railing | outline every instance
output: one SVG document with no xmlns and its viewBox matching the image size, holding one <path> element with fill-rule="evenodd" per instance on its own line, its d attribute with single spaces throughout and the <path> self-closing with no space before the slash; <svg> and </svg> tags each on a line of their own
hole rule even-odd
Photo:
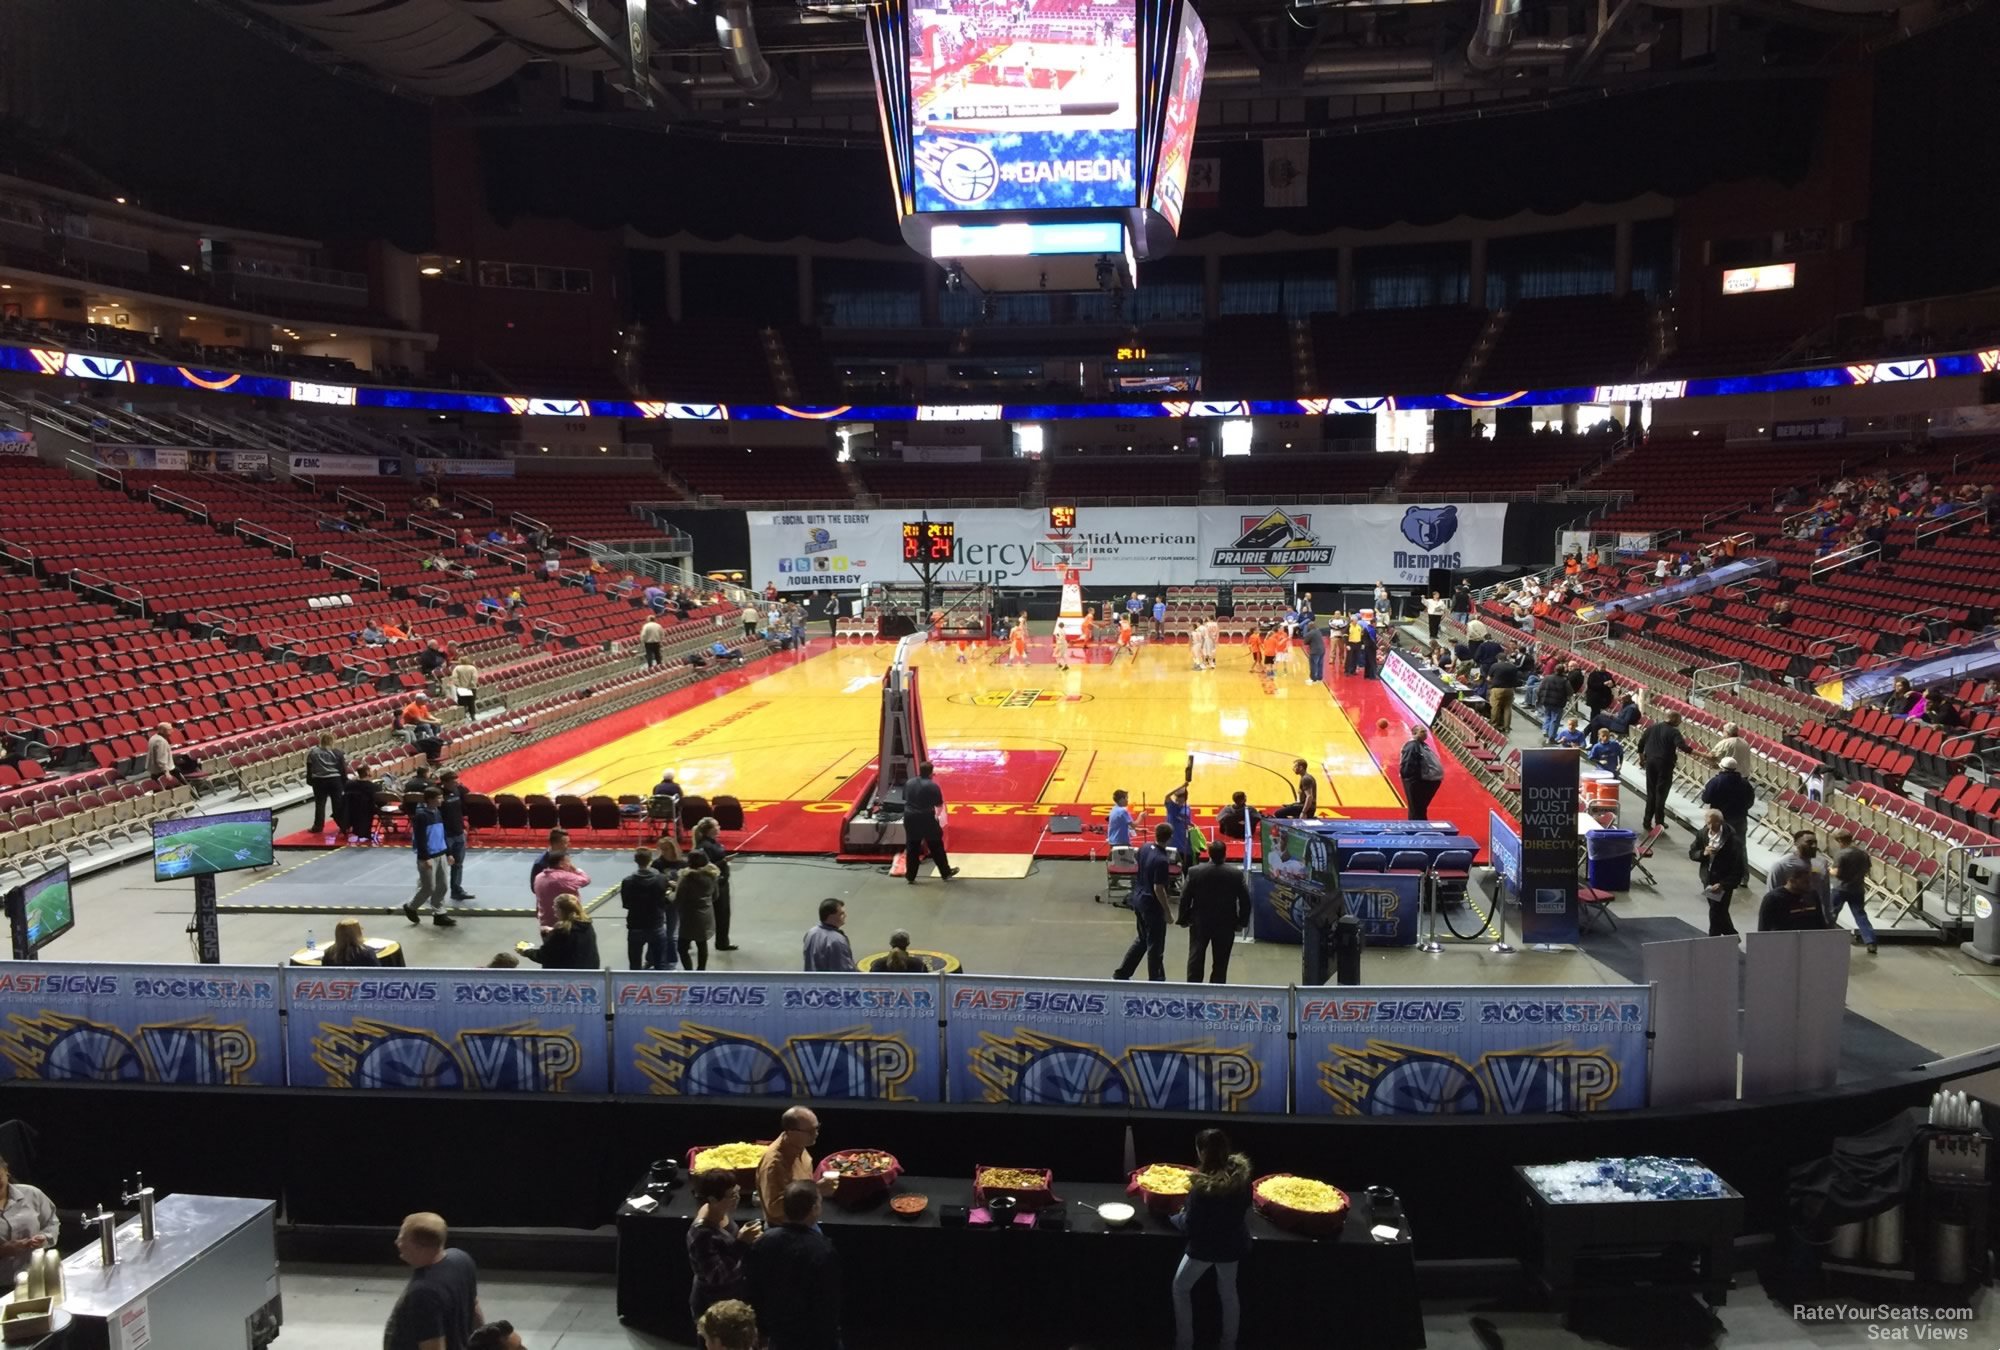
<svg viewBox="0 0 2000 1350">
<path fill-rule="evenodd" d="M 342 555 L 331 553 L 322 553 L 320 562 L 329 571 L 354 577 L 371 585 L 377 590 L 383 587 L 378 569 L 355 561 Z"/>
<path fill-rule="evenodd" d="M 287 659 L 303 662 L 303 649 L 308 645 L 309 639 L 281 631 L 270 631 L 260 635 L 266 652 L 274 652 Z M 339 659 L 337 654 L 334 659 L 337 664 Z"/>
<path fill-rule="evenodd" d="M 206 628 L 209 636 L 219 633 L 232 638 L 240 635 L 242 628 L 240 621 L 213 610 L 205 609 L 196 611 L 188 617 L 189 623 Z"/>
<path fill-rule="evenodd" d="M 1978 506 L 1969 506 L 1941 517 L 1935 517 L 1918 525 L 1915 531 L 1914 544 L 1920 546 L 1932 539 L 1962 527 L 1969 526 L 1985 520 L 1986 510 Z"/>
<path fill-rule="evenodd" d="M 143 593 L 135 587 L 115 580 L 98 573 L 74 569 L 67 574 L 68 582 L 72 590 L 88 592 L 101 595 L 114 606 L 131 605 L 142 618 L 146 613 L 146 602 Z"/>
<path fill-rule="evenodd" d="M 461 489 L 453 489 L 451 494 L 456 501 L 472 505 L 477 507 L 490 517 L 498 514 L 492 501 Z"/>
<path fill-rule="evenodd" d="M 523 512 L 513 512 L 508 517 L 509 523 L 517 527 L 524 528 L 533 535 L 540 535 L 551 542 L 555 541 L 556 533 L 550 525 Z"/>
<path fill-rule="evenodd" d="M 149 501 L 181 511 L 193 518 L 208 524 L 210 517 L 209 510 L 205 504 L 172 490 L 157 487 L 151 489 L 147 495 Z"/>
<path fill-rule="evenodd" d="M 1942 618 L 1947 612 L 1944 606 L 1932 605 L 1903 616 L 1900 621 L 1908 627 L 1912 627 L 1921 632 L 1926 642 L 1933 642 L 1937 640 L 1933 633 L 1934 626 L 1941 621 L 1945 624 L 1948 633 L 1950 625 L 1948 618 Z M 1928 618 L 1925 616 L 1941 616 Z"/>
<path fill-rule="evenodd" d="M 415 590 L 414 594 L 429 607 L 441 608 L 447 606 L 451 601 L 450 593 L 443 588 L 427 585 L 420 585 Z"/>
<path fill-rule="evenodd" d="M 51 757 L 50 738 L 55 734 L 52 727 L 32 722 L 18 715 L 8 715 L 0 719 L 0 736 L 15 742 L 15 754 L 45 760 Z"/>
<path fill-rule="evenodd" d="M 551 638 L 559 641 L 569 638 L 569 630 L 567 625 L 555 620 L 545 618 L 533 620 L 530 625 L 531 631 L 539 638 Z"/>
<path fill-rule="evenodd" d="M 343 488 L 336 490 L 336 501 L 357 504 L 385 519 L 389 518 L 390 513 L 385 503 L 352 489 Z"/>
<path fill-rule="evenodd" d="M 76 454 L 72 452 L 66 458 L 66 463 L 69 468 L 89 474 L 123 491 L 125 486 L 123 475 L 121 471 L 104 465 L 89 457 Z"/>
<path fill-rule="evenodd" d="M 1780 523 L 1781 532 L 1790 538 L 1813 517 L 1818 514 L 1817 508 L 1809 508 L 1794 513 L 1783 518 Z"/>
<path fill-rule="evenodd" d="M 408 527 L 417 532 L 441 539 L 450 544 L 457 544 L 457 533 L 452 529 L 412 515 L 407 522 Z"/>
<path fill-rule="evenodd" d="M 1610 640 L 1612 626 L 1609 621 L 1599 621 L 1561 626 L 1559 632 L 1568 639 L 1569 645 L 1573 650 L 1584 645 Z"/>
<path fill-rule="evenodd" d="M 320 490 L 316 476 L 308 473 L 294 472 L 289 475 L 291 481 L 296 484 L 301 484 L 314 496 L 319 495 Z M 286 465 L 290 465 L 290 454 L 280 451 L 272 453 L 272 463 L 283 461 Z"/>
<path fill-rule="evenodd" d="M 37 556 L 32 549 L 25 545 L 12 541 L 0 540 L 0 555 L 24 567 L 32 574 L 36 568 Z"/>
<path fill-rule="evenodd" d="M 1966 923 L 1974 917 L 1976 896 L 1969 884 L 1968 873 L 1970 864 L 1976 861 L 1990 862 L 2000 857 L 2000 849 L 1991 845 L 1971 844 L 1954 844 L 1947 849 L 1944 864 L 1944 887 L 1940 898 L 1942 913 L 1947 920 Z"/>
<path fill-rule="evenodd" d="M 1744 683 L 1745 669 L 1741 662 L 1726 662 L 1694 669 L 1690 678 L 1690 696 L 1697 696 L 1706 691 L 1738 688 Z"/>
<path fill-rule="evenodd" d="M 1754 502 L 1746 500 L 1740 503 L 1713 511 L 1703 516 L 1700 522 L 1700 528 L 1705 530 L 1715 523 L 1729 517 L 1754 508 Z"/>
<path fill-rule="evenodd" d="M 358 674 L 372 680 L 386 679 L 392 673 L 385 659 L 344 652 L 333 654 L 332 661 L 333 666 L 344 675 L 352 677 Z M 359 678 L 351 678 L 351 683 L 358 684 L 363 681 Z"/>
<path fill-rule="evenodd" d="M 1830 553 L 1814 561 L 1809 568 L 1809 580 L 1816 580 L 1820 577 L 1879 556 L 1882 552 L 1879 544 L 1869 541 Z"/>
<path fill-rule="evenodd" d="M 239 517 L 232 525 L 233 532 L 238 536 L 265 543 L 275 550 L 281 550 L 288 556 L 297 557 L 297 550 L 292 536 L 259 525 Z"/>
<path fill-rule="evenodd" d="M 1860 648 L 1859 635 L 1869 630 L 1848 629 L 1838 634 L 1819 637 L 1808 642 L 1803 653 L 1809 660 L 1818 661 L 1832 660 L 1850 663 L 1858 659 Z"/>
</svg>

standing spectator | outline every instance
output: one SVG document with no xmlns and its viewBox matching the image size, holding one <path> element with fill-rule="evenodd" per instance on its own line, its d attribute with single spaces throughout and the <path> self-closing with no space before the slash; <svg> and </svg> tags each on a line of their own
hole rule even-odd
<svg viewBox="0 0 2000 1350">
<path fill-rule="evenodd" d="M 1832 885 L 1832 914 L 1836 915 L 1843 906 L 1853 919 L 1855 927 L 1853 940 L 1856 945 L 1864 945 L 1871 956 L 1877 954 L 1877 937 L 1866 909 L 1866 881 L 1872 870 L 1872 859 L 1865 849 L 1857 844 L 1852 830 L 1842 826 L 1832 834 L 1836 849 L 1831 869 Z"/>
<path fill-rule="evenodd" d="M 593 971 L 603 969 L 594 927 L 578 896 L 566 893 L 556 898 L 556 924 L 546 932 L 542 946 L 522 949 L 521 956 L 550 969 Z"/>
<path fill-rule="evenodd" d="M 449 881 L 451 899 L 459 902 L 475 899 L 475 895 L 464 889 L 463 872 L 467 846 L 467 830 L 465 818 L 465 801 L 468 794 L 460 783 L 456 770 L 446 770 L 439 777 L 439 812 L 444 825 L 449 863 Z"/>
<path fill-rule="evenodd" d="M 344 825 L 349 843 L 372 842 L 378 805 L 378 784 L 373 780 L 371 768 L 364 763 L 354 767 L 354 777 L 346 783 L 343 796 L 345 805 Z"/>
<path fill-rule="evenodd" d="M 479 673 L 469 659 L 462 657 L 451 669 L 450 676 L 457 704 L 469 718 L 475 715 Z"/>
<path fill-rule="evenodd" d="M 1585 678 L 1582 696 L 1589 718 L 1593 719 L 1608 711 L 1613 701 L 1612 677 L 1608 670 L 1600 667 L 1589 672 Z"/>
<path fill-rule="evenodd" d="M 1441 786 L 1444 776 L 1443 762 L 1428 741 L 1428 729 L 1418 723 L 1409 727 L 1409 737 L 1402 749 L 1399 759 L 1399 772 L 1408 808 L 1408 818 L 1412 820 L 1427 820 L 1430 805 Z"/>
<path fill-rule="evenodd" d="M 1724 759 L 1734 759 L 1739 767 L 1749 763 L 1750 746 L 1741 736 L 1738 724 L 1726 721 L 1722 729 L 1722 735 L 1709 746 L 1709 756 L 1718 762 Z"/>
<path fill-rule="evenodd" d="M 1113 804 L 1109 814 L 1106 829 L 1107 846 L 1110 862 L 1132 862 L 1136 855 L 1132 840 L 1132 831 L 1136 817 L 1129 807 L 1129 795 L 1126 789 L 1115 789 L 1112 795 Z"/>
<path fill-rule="evenodd" d="M 652 868 L 653 854 L 649 849 L 641 848 L 634 852 L 635 870 L 620 882 L 621 905 L 625 908 L 628 963 L 632 969 L 666 970 L 676 966 L 676 925 L 673 921 L 675 912 L 668 902 L 667 879 L 663 873 Z"/>
<path fill-rule="evenodd" d="M 569 841 L 568 832 L 559 828 L 549 830 L 547 845 L 543 854 L 531 865 L 529 879 L 531 891 L 542 872 L 554 864 L 557 858 L 567 854 Z"/>
<path fill-rule="evenodd" d="M 714 864 L 700 854 L 704 861 L 692 862 L 681 874 L 674 891 L 674 904 L 681 969 L 686 970 L 706 970 L 710 939 L 715 927 L 716 903 L 720 885 L 720 873 Z"/>
<path fill-rule="evenodd" d="M 1164 639 L 1167 607 L 1163 596 L 1155 596 L 1151 608 L 1152 627 L 1151 632 L 1151 640 L 1158 643 Z"/>
<path fill-rule="evenodd" d="M 145 776 L 169 785 L 175 784 L 178 780 L 175 773 L 175 759 L 171 737 L 172 725 L 163 723 L 157 726 L 147 742 L 144 772 Z"/>
<path fill-rule="evenodd" d="M 1778 859 L 1772 866 L 1771 875 L 1774 882 L 1781 880 L 1781 874 L 1801 873 L 1808 877 L 1808 888 L 1819 907 L 1823 922 L 1818 926 L 1827 927 L 1832 920 L 1830 868 L 1826 859 L 1819 851 L 1816 831 L 1802 828 L 1793 834 L 1793 851 Z"/>
<path fill-rule="evenodd" d="M 1240 1320 L 1237 1280 L 1238 1264 L 1250 1254 L 1250 1237 L 1247 1223 L 1251 1202 L 1249 1159 L 1232 1151 L 1229 1138 L 1221 1129 L 1207 1128 L 1196 1135 L 1198 1169 L 1190 1176 L 1187 1202 L 1171 1221 L 1188 1236 L 1187 1247 L 1171 1284 L 1176 1328 L 1176 1350 L 1191 1350 L 1193 1342 L 1192 1290 L 1210 1270 L 1214 1271 L 1221 1310 L 1220 1347 L 1235 1350 Z"/>
<path fill-rule="evenodd" d="M 1434 644 L 1438 640 L 1443 620 L 1447 612 L 1447 603 L 1435 589 L 1423 602 L 1423 608 L 1426 618 L 1429 641 Z"/>
<path fill-rule="evenodd" d="M 1378 614 L 1363 613 L 1359 623 L 1359 649 L 1363 677 L 1368 680 L 1379 679 L 1379 647 L 1380 637 L 1377 626 Z M 1350 667 L 1353 662 L 1353 653 L 1350 653 Z"/>
<path fill-rule="evenodd" d="M 1468 583 L 1462 579 L 1457 582 L 1451 598 L 1450 609 L 1455 619 L 1464 627 L 1468 622 L 1472 606 L 1472 593 Z"/>
<path fill-rule="evenodd" d="M 716 870 L 716 882 L 713 900 L 712 924 L 717 951 L 733 951 L 738 948 L 730 940 L 732 902 L 731 881 L 731 865 L 725 848 L 719 839 L 720 825 L 713 816 L 697 820 L 692 837 L 694 850 L 700 853 Z"/>
<path fill-rule="evenodd" d="M 783 1222 L 784 1212 L 783 1201 L 787 1187 L 795 1183 L 814 1184 L 814 1161 L 810 1149 L 819 1136 L 820 1123 L 815 1113 L 807 1107 L 793 1106 L 781 1113 L 781 1130 L 777 1139 L 767 1145 L 756 1170 L 757 1201 L 769 1224 Z M 822 1178 L 817 1184 L 822 1193 L 831 1194 L 838 1183 Z"/>
<path fill-rule="evenodd" d="M 1731 757 L 1722 757 L 1717 772 L 1705 785 L 1700 795 L 1701 802 L 1720 811 L 1741 838 L 1747 838 L 1749 811 L 1755 800 L 1755 785 L 1739 771 L 1737 761 Z"/>
<path fill-rule="evenodd" d="M 755 1311 L 748 1303 L 733 1299 L 725 1299 L 710 1306 L 698 1319 L 696 1329 L 701 1341 L 701 1350 L 758 1350 L 758 1328 Z"/>
<path fill-rule="evenodd" d="M 1697 862 L 1708 908 L 1708 936 L 1736 936 L 1737 932 L 1730 914 L 1730 905 L 1734 892 L 1747 880 L 1748 868 L 1743 834 L 1728 822 L 1721 811 L 1711 807 L 1704 814 L 1704 828 L 1696 833 L 1689 849 L 1689 857 Z"/>
<path fill-rule="evenodd" d="M 1786 870 L 1781 867 L 1773 869 L 1770 885 L 1759 906 L 1758 932 L 1815 930 L 1826 927 L 1822 908 L 1812 892 L 1812 880 L 1809 872 L 1801 869 Z"/>
<path fill-rule="evenodd" d="M 1317 810 L 1317 783 L 1307 760 L 1300 758 L 1294 761 L 1293 770 L 1297 778 L 1296 798 L 1293 802 L 1279 808 L 1272 814 L 1277 817 L 1307 820 L 1315 819 Z"/>
<path fill-rule="evenodd" d="M 1552 743 L 1556 740 L 1564 715 L 1572 698 L 1572 689 L 1564 670 L 1558 667 L 1554 672 L 1544 677 L 1537 688 L 1536 703 L 1542 717 L 1542 727 L 1545 741 Z"/>
<path fill-rule="evenodd" d="M 1226 983 L 1234 934 L 1247 926 L 1250 914 L 1250 898 L 1243 872 L 1227 864 L 1227 846 L 1219 840 L 1209 845 L 1206 860 L 1191 867 L 1184 878 L 1180 910 L 1183 925 L 1190 929 L 1186 977 L 1189 983 L 1202 983 L 1206 953 L 1213 952 L 1208 981 L 1218 984 Z"/>
<path fill-rule="evenodd" d="M 1171 827 L 1163 822 L 1155 827 L 1155 842 L 1139 848 L 1137 859 L 1137 871 L 1128 902 L 1135 914 L 1136 936 L 1113 974 L 1113 979 L 1126 980 L 1133 976 L 1142 957 L 1147 961 L 1149 981 L 1165 981 L 1165 951 L 1171 862 L 1167 847 L 1172 835 Z"/>
<path fill-rule="evenodd" d="M 1378 580 L 1373 590 L 1373 601 L 1375 613 L 1379 622 L 1394 623 L 1392 600 L 1385 582 Z"/>
<path fill-rule="evenodd" d="M 1170 842 L 1177 858 L 1185 866 L 1188 860 L 1189 830 L 1191 826 L 1191 810 L 1188 803 L 1188 786 L 1184 783 L 1168 791 L 1163 798 L 1166 822 L 1172 831 Z"/>
<path fill-rule="evenodd" d="M 960 870 L 949 866 L 942 826 L 939 816 L 945 807 L 944 797 L 933 776 L 933 765 L 927 761 L 919 765 L 918 778 L 907 785 L 905 793 L 906 883 L 914 885 L 925 848 L 929 850 L 941 880 L 950 881 Z"/>
<path fill-rule="evenodd" d="M 552 843 L 547 864 L 534 875 L 532 886 L 537 905 L 539 927 L 545 932 L 557 923 L 556 900 L 562 894 L 581 895 L 590 884 L 590 877 L 572 862 L 566 836 L 560 847 Z"/>
<path fill-rule="evenodd" d="M 1650 725 L 1640 736 L 1637 746 L 1645 780 L 1645 800 L 1641 830 L 1665 829 L 1668 800 L 1678 753 L 1693 753 L 1693 748 L 1680 733 L 1681 714 L 1670 711 L 1665 718 Z"/>
<path fill-rule="evenodd" d="M 843 931 L 846 915 L 845 903 L 835 897 L 821 900 L 818 910 L 819 923 L 805 933 L 803 941 L 804 970 L 808 972 L 854 972 L 857 968 L 850 941 Z"/>
<path fill-rule="evenodd" d="M 478 1300 L 477 1267 L 470 1256 L 458 1249 L 448 1247 L 446 1222 L 436 1213 L 418 1212 L 405 1217 L 395 1241 L 398 1256 L 413 1272 L 392 1310 L 383 1336 L 383 1350 L 463 1350 L 473 1330 L 485 1322 Z"/>
<path fill-rule="evenodd" d="M 417 862 L 418 886 L 415 895 L 403 908 L 404 916 L 413 924 L 421 922 L 421 911 L 428 903 L 435 927 L 455 926 L 456 921 L 444 911 L 449 881 L 449 854 L 444 823 L 439 809 L 443 794 L 437 787 L 424 789 L 421 803 L 409 811 L 409 824 Z"/>
<path fill-rule="evenodd" d="M 648 617 L 639 630 L 639 640 L 643 647 L 645 664 L 650 669 L 658 669 L 662 664 L 662 649 L 664 630 L 656 618 Z"/>
<path fill-rule="evenodd" d="M 771 1350 L 840 1350 L 841 1279 L 836 1251 L 820 1229 L 821 1193 L 810 1181 L 795 1181 L 784 1189 L 778 1223 L 751 1248 L 748 1263 L 752 1301 Z"/>
<path fill-rule="evenodd" d="M 311 833 L 324 833 L 329 809 L 337 833 L 345 815 L 344 802 L 345 786 L 348 769 L 344 754 L 335 747 L 335 737 L 330 733 L 322 733 L 315 748 L 307 752 L 305 763 L 306 777 L 313 796 L 314 816 Z"/>
<path fill-rule="evenodd" d="M 820 602 L 820 615 L 826 620 L 829 639 L 835 637 L 838 620 L 841 616 L 841 601 L 836 593 L 829 590 Z"/>
<path fill-rule="evenodd" d="M 740 614 L 745 639 L 752 638 L 756 636 L 759 621 L 761 616 L 757 606 L 753 603 L 745 605 Z"/>
<path fill-rule="evenodd" d="M 1324 682 L 1327 644 L 1327 633 L 1316 617 L 1308 613 L 1305 617 L 1304 638 L 1308 661 L 1308 680 L 1316 684 Z"/>
<path fill-rule="evenodd" d="M 714 1168 L 691 1177 L 691 1190 L 698 1209 L 685 1237 L 692 1278 L 689 1310 L 698 1323 L 712 1306 L 724 1300 L 747 1298 L 749 1289 L 745 1264 L 748 1252 L 762 1234 L 763 1225 L 756 1221 L 738 1226 L 733 1217 L 742 1197 L 736 1172 Z"/>
<path fill-rule="evenodd" d="M 1504 652 L 1487 671 L 1489 714 L 1492 724 L 1503 734 L 1511 730 L 1511 716 L 1517 692 L 1524 680 L 1518 655 Z"/>
</svg>

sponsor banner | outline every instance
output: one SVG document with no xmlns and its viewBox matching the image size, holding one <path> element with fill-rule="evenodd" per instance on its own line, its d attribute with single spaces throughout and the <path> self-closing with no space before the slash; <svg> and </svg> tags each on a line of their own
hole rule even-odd
<svg viewBox="0 0 2000 1350">
<path fill-rule="evenodd" d="M 129 470 L 152 471 L 186 471 L 190 466 L 190 451 L 184 448 L 123 445 L 92 445 L 91 456 L 93 461 L 106 467 Z M 216 452 L 200 452 L 212 455 Z"/>
<path fill-rule="evenodd" d="M 1622 1110 L 1646 1105 L 1651 990 L 1642 985 L 1496 987 L 1421 986 L 1402 988 L 1296 990 L 1295 1113 L 1304 1115 L 1509 1114 Z"/>
<path fill-rule="evenodd" d="M 20 430 L 8 427 L 0 427 L 0 457 L 38 457 L 34 435 L 31 431 Z"/>
<path fill-rule="evenodd" d="M 1845 419 L 1838 417 L 1784 421 L 1771 422 L 1770 439 L 1776 442 L 1790 442 L 1839 439 L 1845 435 L 1846 429 Z"/>
<path fill-rule="evenodd" d="M 478 477 L 511 478 L 516 476 L 516 463 L 511 459 L 497 459 L 418 458 L 415 462 L 416 474 L 446 477 Z"/>
<path fill-rule="evenodd" d="M 942 1098 L 938 1042 L 940 982 L 932 976 L 852 974 L 730 974 L 661 971 L 616 973 L 610 977 L 614 1092 L 637 1095 L 939 1102 Z"/>
<path fill-rule="evenodd" d="M 1983 436 L 2000 435 L 2000 404 L 1987 405 L 1940 410 L 1932 414 L 1929 432 L 1931 437 Z M 2000 360 L 1996 360 L 1996 368 L 2000 368 Z"/>
<path fill-rule="evenodd" d="M 1527 749 L 1520 752 L 1520 915 L 1524 944 L 1575 944 L 1578 940 L 1577 894 L 1579 781 L 1580 752 L 1575 749 Z"/>
<path fill-rule="evenodd" d="M 1283 1112 L 1286 1108 L 1290 993 L 1283 988 L 1035 979 L 945 977 L 946 1054 L 950 1101 L 1225 1112 Z"/>
<path fill-rule="evenodd" d="M 289 471 L 293 476 L 302 475 L 314 477 L 358 477 L 401 476 L 402 464 L 400 458 L 381 458 L 357 456 L 293 453 L 289 455 Z"/>
<path fill-rule="evenodd" d="M 1695 596 L 1736 584 L 1755 576 L 1776 572 L 1777 566 L 1774 560 L 1751 558 L 1728 563 L 1692 577 L 1663 584 L 1651 590 L 1620 596 L 1603 604 L 1582 607 L 1576 615 L 1580 622 L 1608 620 L 1618 615 L 1643 613 L 1653 608 L 1682 602 Z"/>
<path fill-rule="evenodd" d="M 605 1026 L 606 978 L 601 972 L 450 971 L 345 968 L 286 970 L 288 1082 L 295 1087 L 481 1092 L 601 1093 L 609 1089 Z"/>
<path fill-rule="evenodd" d="M 1507 819 L 1498 812 L 1489 808 L 1488 853 L 1493 867 L 1505 884 L 1518 895 L 1522 884 L 1521 859 L 1521 838 Z"/>
<path fill-rule="evenodd" d="M 904 444 L 899 447 L 903 462 L 924 463 L 977 463 L 982 457 L 982 448 L 977 445 L 930 445 Z"/>
<path fill-rule="evenodd" d="M 273 967 L 59 963 L 0 962 L 0 1078 L 49 1081 L 131 1082 L 205 1086 L 283 1086 L 285 1057 L 280 1025 L 281 973 Z"/>
<path fill-rule="evenodd" d="M 1360 584 L 1424 585 L 1432 568 L 1472 569 L 1500 563 L 1506 504 L 1219 507 L 1176 510 L 1080 507 L 1073 531 L 1052 536 L 1044 509 L 974 508 L 932 513 L 957 525 L 954 556 L 937 577 L 945 583 L 1017 586 L 1057 583 L 1030 566 L 1035 544 L 1057 539 L 1088 546 L 1091 564 L 1085 585 L 1143 589 L 1198 582 Z M 759 584 L 773 580 L 782 590 L 910 583 L 916 574 L 902 562 L 902 524 L 917 513 L 903 510 L 747 512 L 753 569 Z"/>
<path fill-rule="evenodd" d="M 1426 726 L 1432 725 L 1445 700 L 1446 690 L 1412 665 L 1399 650 L 1392 650 L 1388 658 L 1381 664 L 1379 672 L 1382 683 L 1402 704 Z"/>
</svg>

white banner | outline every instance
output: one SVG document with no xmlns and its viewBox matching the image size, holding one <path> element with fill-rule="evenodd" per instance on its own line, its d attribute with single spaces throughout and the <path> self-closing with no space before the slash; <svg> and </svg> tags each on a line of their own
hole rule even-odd
<svg viewBox="0 0 2000 1350">
<path fill-rule="evenodd" d="M 977 463 L 982 457 L 982 447 L 977 444 L 955 445 L 905 444 L 899 446 L 903 462 L 939 463 Z"/>
<path fill-rule="evenodd" d="M 516 476 L 516 466 L 513 460 L 434 458 L 425 457 L 415 460 L 416 472 L 420 475 L 434 475 L 442 477 L 482 477 L 511 478 Z"/>
<path fill-rule="evenodd" d="M 1157 509 L 1082 507 L 1071 533 L 1051 534 L 1045 510 L 996 508 L 933 511 L 932 519 L 956 524 L 955 555 L 936 578 L 947 583 L 1010 586 L 1059 585 L 1059 575 L 1031 567 L 1035 543 L 1058 539 L 1089 546 L 1090 564 L 1081 579 L 1085 587 L 1152 587 L 1210 582 L 1422 586 L 1433 568 L 1466 569 L 1499 565 L 1506 505 L 1441 503 L 1434 505 L 1340 505 Z M 914 510 L 747 512 L 754 584 L 806 590 L 913 582 L 917 574 L 902 561 L 902 525 L 920 514 Z"/>
<path fill-rule="evenodd" d="M 1399 651 L 1392 651 L 1382 664 L 1379 673 L 1382 684 L 1426 726 L 1432 725 L 1443 702 L 1444 690 L 1420 673 Z"/>
<path fill-rule="evenodd" d="M 1932 414 L 1929 433 L 1933 438 L 1979 435 L 1983 436 L 2000 434 L 2000 404 L 1940 410 Z"/>
<path fill-rule="evenodd" d="M 291 453 L 289 459 L 291 474 L 318 477 L 360 477 L 401 476 L 401 460 L 397 458 Z"/>
<path fill-rule="evenodd" d="M 1307 139 L 1267 139 L 1262 142 L 1264 165 L 1264 205 L 1268 208 L 1305 207 L 1308 203 L 1308 179 L 1310 143 Z"/>
</svg>

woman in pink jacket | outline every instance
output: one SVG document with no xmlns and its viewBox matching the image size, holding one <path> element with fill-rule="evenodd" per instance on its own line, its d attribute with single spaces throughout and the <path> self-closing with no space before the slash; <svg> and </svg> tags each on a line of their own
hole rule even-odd
<svg viewBox="0 0 2000 1350">
<path fill-rule="evenodd" d="M 555 908 L 556 897 L 566 893 L 582 896 L 583 891 L 590 883 L 590 878 L 573 863 L 567 850 L 557 852 L 552 850 L 550 864 L 536 876 L 533 885 L 540 928 L 545 932 L 553 928 L 557 918 Z"/>
</svg>

